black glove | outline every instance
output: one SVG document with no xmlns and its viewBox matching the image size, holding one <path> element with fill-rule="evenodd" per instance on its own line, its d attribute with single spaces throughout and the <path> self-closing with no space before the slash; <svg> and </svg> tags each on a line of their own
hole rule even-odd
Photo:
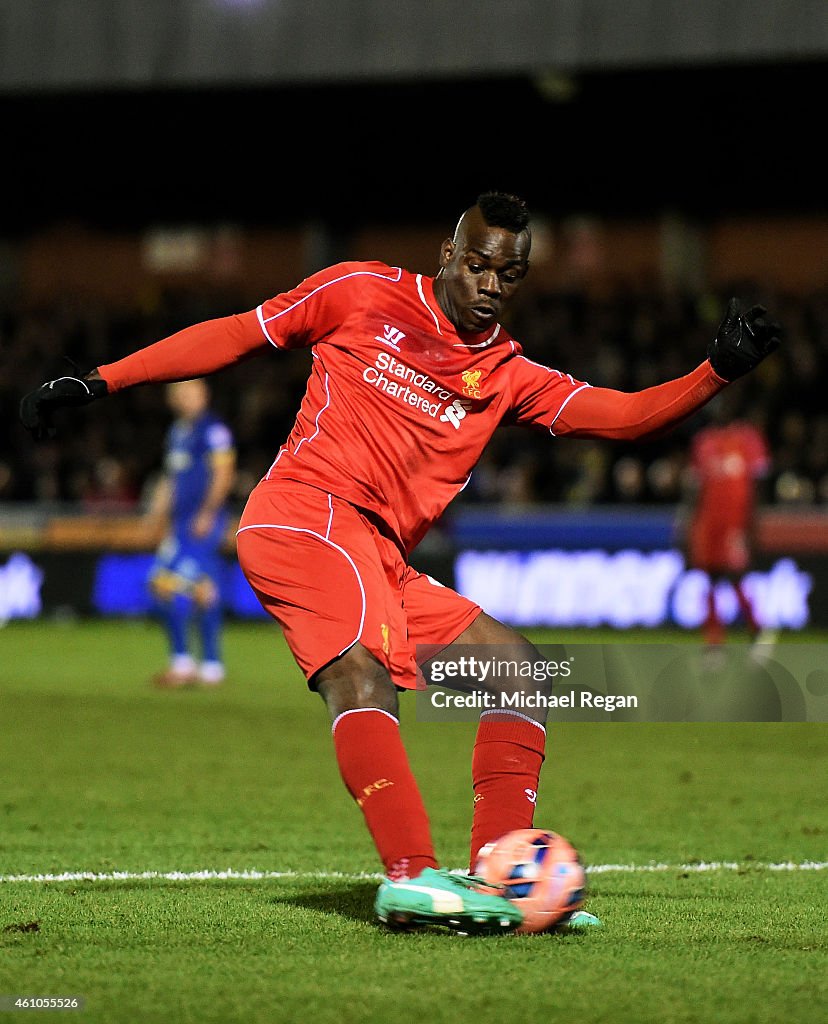
<svg viewBox="0 0 828 1024">
<path fill-rule="evenodd" d="M 38 442 L 56 436 L 56 428 L 53 421 L 54 413 L 58 408 L 70 406 L 81 406 L 107 395 L 108 391 L 106 382 L 102 380 L 86 380 L 72 376 L 65 376 L 43 384 L 23 397 L 20 404 L 20 419 L 23 425 Z"/>
<path fill-rule="evenodd" d="M 744 313 L 740 313 L 740 304 L 738 298 L 730 298 L 726 315 L 719 327 L 715 337 L 708 346 L 708 357 L 716 373 L 725 380 L 732 381 L 752 370 L 768 355 L 780 346 L 782 334 L 781 324 L 766 318 L 766 308 L 757 304 Z"/>
</svg>

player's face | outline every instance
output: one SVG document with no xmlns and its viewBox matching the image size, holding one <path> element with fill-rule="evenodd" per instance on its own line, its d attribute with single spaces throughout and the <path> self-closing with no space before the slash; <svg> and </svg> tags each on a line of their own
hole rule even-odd
<svg viewBox="0 0 828 1024">
<path fill-rule="evenodd" d="M 441 272 L 435 282 L 435 294 L 442 309 L 457 329 L 477 333 L 485 331 L 499 321 L 504 309 L 518 289 L 528 269 L 530 234 L 526 231 L 516 234 L 506 229 L 488 226 L 477 209 L 473 207 L 462 219 L 453 239 L 447 239 L 441 248 L 440 261 Z"/>
<path fill-rule="evenodd" d="M 169 386 L 167 394 L 169 406 L 179 418 L 195 420 L 207 409 L 209 402 L 209 393 L 205 381 L 198 379 L 174 383 Z"/>
</svg>

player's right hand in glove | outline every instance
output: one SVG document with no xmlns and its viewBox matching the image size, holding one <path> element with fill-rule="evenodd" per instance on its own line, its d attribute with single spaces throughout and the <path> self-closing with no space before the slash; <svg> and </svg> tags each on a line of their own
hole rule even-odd
<svg viewBox="0 0 828 1024">
<path fill-rule="evenodd" d="M 708 348 L 708 358 L 716 374 L 725 380 L 732 381 L 752 370 L 768 355 L 780 346 L 783 328 L 778 322 L 768 319 L 766 307 L 755 305 L 745 312 L 740 312 L 740 301 L 736 298 L 731 298 L 728 303 L 727 312 Z"/>
<path fill-rule="evenodd" d="M 85 405 L 99 398 L 106 396 L 108 392 L 106 382 L 101 379 L 90 380 L 72 376 L 64 376 L 43 384 L 23 397 L 20 404 L 20 420 L 36 441 L 52 438 L 57 434 L 53 416 L 58 408 Z"/>
</svg>

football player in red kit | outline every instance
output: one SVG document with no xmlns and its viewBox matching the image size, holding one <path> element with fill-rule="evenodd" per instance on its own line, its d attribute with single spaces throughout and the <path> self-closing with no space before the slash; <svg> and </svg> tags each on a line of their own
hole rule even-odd
<svg viewBox="0 0 828 1024">
<path fill-rule="evenodd" d="M 726 631 L 716 605 L 716 584 L 721 580 L 728 580 L 734 589 L 745 624 L 754 638 L 760 634 L 760 625 L 740 579 L 750 566 L 757 493 L 757 482 L 769 472 L 770 454 L 763 433 L 749 420 L 729 416 L 727 405 L 719 405 L 727 397 L 723 394 L 712 404 L 713 421 L 696 434 L 692 442 L 690 469 L 695 491 L 693 508 L 689 528 L 689 559 L 691 564 L 707 573 L 710 579 L 703 633 L 706 642 L 713 647 L 725 640 Z"/>
<path fill-rule="evenodd" d="M 498 424 L 520 424 L 559 437 L 635 439 L 661 433 L 695 412 L 732 380 L 751 369 L 779 344 L 779 328 L 757 307 L 743 315 L 734 298 L 703 362 L 685 376 L 633 394 L 595 387 L 528 359 L 499 322 L 528 271 L 531 237 L 527 204 L 515 196 L 494 192 L 480 195 L 439 248 L 439 270 L 434 278 L 378 263 L 344 263 L 322 271 L 249 312 L 198 324 L 79 378 L 48 382 L 22 399 L 21 418 L 35 436 L 53 431 L 52 414 L 61 405 L 81 404 L 135 385 L 205 376 L 250 356 L 306 346 L 312 348 L 312 370 L 294 428 L 246 504 L 238 534 L 239 563 L 265 609 L 280 623 L 295 659 L 331 713 L 335 754 L 344 783 L 364 815 L 387 875 L 378 892 L 375 908 L 381 920 L 442 924 L 457 930 L 511 930 L 521 916 L 505 898 L 480 890 L 474 879 L 440 870 L 431 839 L 429 821 L 399 733 L 398 691 L 417 687 L 417 645 L 436 651 L 459 645 L 497 644 L 504 660 L 534 661 L 541 656 L 523 637 L 486 614 L 479 606 L 410 567 L 407 556 L 463 487 Z M 531 827 L 545 745 L 544 712 L 482 712 L 472 755 L 474 798 L 470 862 L 484 844 L 513 829 Z"/>
</svg>

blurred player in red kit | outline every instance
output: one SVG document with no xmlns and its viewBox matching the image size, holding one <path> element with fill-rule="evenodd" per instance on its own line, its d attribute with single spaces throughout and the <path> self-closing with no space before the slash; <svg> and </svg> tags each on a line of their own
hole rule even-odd
<svg viewBox="0 0 828 1024">
<path fill-rule="evenodd" d="M 527 204 L 511 194 L 492 192 L 479 196 L 441 246 L 434 278 L 377 262 L 340 264 L 321 271 L 249 312 L 197 324 L 78 379 L 51 381 L 22 398 L 20 418 L 36 438 L 54 430 L 52 415 L 62 405 L 82 404 L 135 385 L 205 376 L 244 358 L 311 346 L 312 370 L 293 430 L 248 500 L 238 532 L 238 560 L 262 604 L 279 623 L 310 688 L 322 696 L 332 720 L 334 749 L 343 781 L 363 814 L 387 876 L 378 891 L 375 910 L 388 923 L 437 923 L 459 931 L 512 930 L 521 916 L 506 898 L 481 891 L 476 879 L 439 869 L 427 814 L 400 735 L 398 693 L 418 686 L 417 647 L 450 659 L 453 645 L 495 645 L 502 661 L 537 662 L 542 656 L 526 639 L 469 600 L 411 567 L 408 556 L 464 485 L 498 424 L 522 424 L 551 437 L 635 439 L 658 434 L 689 417 L 733 379 L 750 370 L 778 345 L 780 329 L 759 306 L 743 314 L 733 298 L 703 362 L 685 376 L 633 394 L 598 388 L 528 359 L 499 321 L 528 272 L 531 237 Z M 472 755 L 473 808 L 470 864 L 484 844 L 513 829 L 531 827 L 545 747 L 545 712 L 483 711 Z M 514 690 L 520 679 L 491 680 L 492 690 Z"/>
<path fill-rule="evenodd" d="M 750 566 L 753 543 L 753 530 L 757 497 L 757 482 L 769 472 L 770 454 L 762 431 L 747 419 L 734 417 L 733 408 L 727 400 L 731 393 L 724 393 L 711 402 L 712 421 L 695 435 L 692 443 L 690 469 L 695 492 L 695 498 L 689 528 L 689 556 L 691 565 L 706 572 L 711 580 L 707 596 L 707 613 L 703 628 L 704 638 L 709 645 L 721 645 L 727 633 L 716 606 L 716 585 L 726 579 L 734 589 L 745 624 L 754 639 L 761 633 L 754 610 L 742 586 L 741 578 Z"/>
</svg>

